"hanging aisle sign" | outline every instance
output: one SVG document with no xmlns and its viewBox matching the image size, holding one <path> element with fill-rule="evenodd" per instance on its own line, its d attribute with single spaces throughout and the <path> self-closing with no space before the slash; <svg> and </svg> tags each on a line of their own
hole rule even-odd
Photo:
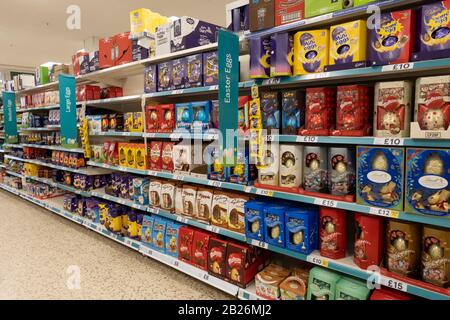
<svg viewBox="0 0 450 320">
<path fill-rule="evenodd" d="M 17 125 L 16 102 L 16 94 L 13 92 L 3 92 L 4 125 L 5 131 L 5 142 L 11 144 L 15 144 L 19 142 L 18 136 Z"/>
<path fill-rule="evenodd" d="M 233 33 L 224 30 L 220 30 L 218 40 L 219 72 L 219 126 L 223 141 L 224 166 L 230 166 L 234 165 L 237 157 L 238 139 L 237 133 L 238 121 L 238 106 L 239 84 L 239 37 Z"/>
<path fill-rule="evenodd" d="M 76 107 L 76 81 L 74 76 L 61 74 L 63 75 L 59 75 L 59 85 L 60 107 L 61 140 L 61 145 L 65 148 L 78 148 L 78 139 Z"/>
</svg>

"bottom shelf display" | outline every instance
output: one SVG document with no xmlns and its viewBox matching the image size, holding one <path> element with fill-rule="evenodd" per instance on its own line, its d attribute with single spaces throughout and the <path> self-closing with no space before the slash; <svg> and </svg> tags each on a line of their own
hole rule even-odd
<svg viewBox="0 0 450 320">
<path fill-rule="evenodd" d="M 305 255 L 271 245 L 262 241 L 247 239 L 247 243 L 231 238 L 225 234 L 208 232 L 208 230 L 196 228 L 190 221 L 186 222 L 152 212 L 150 208 L 143 206 L 131 205 L 125 201 L 116 201 L 102 192 L 91 192 L 92 197 L 87 198 L 65 191 L 63 195 L 53 186 L 43 194 L 41 188 L 35 188 L 36 182 L 29 183 L 24 179 L 14 177 L 3 177 L 0 188 L 10 192 L 86 227 L 145 255 L 191 276 L 242 300 L 282 299 L 287 300 L 323 300 L 368 299 L 372 297 L 384 297 L 399 300 L 412 298 L 407 293 L 429 299 L 450 299 L 444 289 L 440 292 L 427 287 L 424 283 L 409 282 L 380 270 L 376 273 L 360 269 L 350 258 L 335 260 L 324 258 L 317 252 Z M 384 287 L 394 288 L 395 294 L 389 294 Z M 322 295 L 322 286 L 327 287 L 330 292 Z M 271 261 L 281 262 L 278 266 L 269 263 Z M 327 279 L 331 282 L 325 285 L 322 277 Z M 295 260 L 286 262 L 291 256 Z M 383 286 L 383 290 L 372 290 Z"/>
</svg>

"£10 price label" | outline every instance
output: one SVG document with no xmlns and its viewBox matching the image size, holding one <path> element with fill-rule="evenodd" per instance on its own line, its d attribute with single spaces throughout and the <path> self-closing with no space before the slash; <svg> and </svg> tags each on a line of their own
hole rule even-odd
<svg viewBox="0 0 450 320">
<path fill-rule="evenodd" d="M 403 64 L 399 64 L 387 65 L 382 67 L 382 72 L 402 71 L 408 70 L 412 70 L 414 67 L 414 63 L 401 63 Z"/>
<path fill-rule="evenodd" d="M 274 193 L 273 191 L 262 189 L 258 189 L 256 192 L 256 194 L 262 196 L 273 197 Z"/>
<path fill-rule="evenodd" d="M 315 136 L 298 136 L 297 139 L 297 143 L 317 143 L 319 142 L 319 138 Z"/>
<path fill-rule="evenodd" d="M 314 256 L 308 256 L 307 259 L 308 262 L 313 264 L 318 265 L 323 267 L 328 268 L 329 264 L 329 261 L 326 259 L 320 257 Z"/>
<path fill-rule="evenodd" d="M 405 143 L 405 139 L 403 138 L 376 138 L 374 139 L 374 143 L 375 145 L 394 146 L 403 146 Z"/>
</svg>

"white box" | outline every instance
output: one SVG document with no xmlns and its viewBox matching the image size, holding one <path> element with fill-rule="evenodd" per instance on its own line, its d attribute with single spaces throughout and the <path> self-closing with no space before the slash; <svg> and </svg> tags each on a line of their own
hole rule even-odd
<svg viewBox="0 0 450 320">
<path fill-rule="evenodd" d="M 176 174 L 180 174 L 189 175 L 189 174 L 191 170 L 193 159 L 193 153 L 192 146 L 190 145 L 184 145 L 178 144 L 173 147 L 173 151 L 174 173 Z"/>
<path fill-rule="evenodd" d="M 175 213 L 178 215 L 183 215 L 183 209 L 184 211 L 183 204 L 183 186 L 179 185 L 176 187 L 175 194 Z"/>
<path fill-rule="evenodd" d="M 161 208 L 168 211 L 174 211 L 175 207 L 175 201 L 176 185 L 173 183 L 167 182 L 169 183 L 163 183 L 161 186 Z"/>
<path fill-rule="evenodd" d="M 152 180 L 151 182 L 150 180 L 149 191 L 149 198 L 150 206 L 152 206 L 158 208 L 161 206 L 161 193 L 162 181 L 158 180 Z"/>
<path fill-rule="evenodd" d="M 212 204 L 213 200 L 214 192 L 213 190 L 204 188 L 200 188 L 197 193 L 197 204 L 196 219 L 209 223 L 211 218 L 212 212 Z"/>
<path fill-rule="evenodd" d="M 303 146 L 299 145 L 280 145 L 280 169 L 279 186 L 287 188 L 297 188 L 301 186 L 303 174 Z"/>
<path fill-rule="evenodd" d="M 195 218 L 197 215 L 197 208 L 196 204 L 197 192 L 198 188 L 194 186 L 186 185 L 183 188 L 183 215 L 184 215 L 190 218 Z"/>
<path fill-rule="evenodd" d="M 155 41 L 156 46 L 155 53 L 156 57 L 158 57 L 172 53 L 171 52 L 171 37 L 173 24 L 171 22 L 160 26 L 156 28 Z"/>
<path fill-rule="evenodd" d="M 280 153 L 280 144 L 266 144 L 264 153 L 265 152 L 266 156 L 264 161 L 266 165 L 264 168 L 259 168 L 259 177 L 258 182 L 263 185 L 274 186 L 279 186 Z"/>
</svg>

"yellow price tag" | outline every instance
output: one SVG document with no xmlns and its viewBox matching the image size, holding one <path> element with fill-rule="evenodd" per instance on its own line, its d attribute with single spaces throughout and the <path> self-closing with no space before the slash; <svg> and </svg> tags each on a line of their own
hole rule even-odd
<svg viewBox="0 0 450 320">
<path fill-rule="evenodd" d="M 390 218 L 397 219 L 399 218 L 400 213 L 397 211 L 395 211 L 391 210 L 390 214 Z"/>
</svg>

